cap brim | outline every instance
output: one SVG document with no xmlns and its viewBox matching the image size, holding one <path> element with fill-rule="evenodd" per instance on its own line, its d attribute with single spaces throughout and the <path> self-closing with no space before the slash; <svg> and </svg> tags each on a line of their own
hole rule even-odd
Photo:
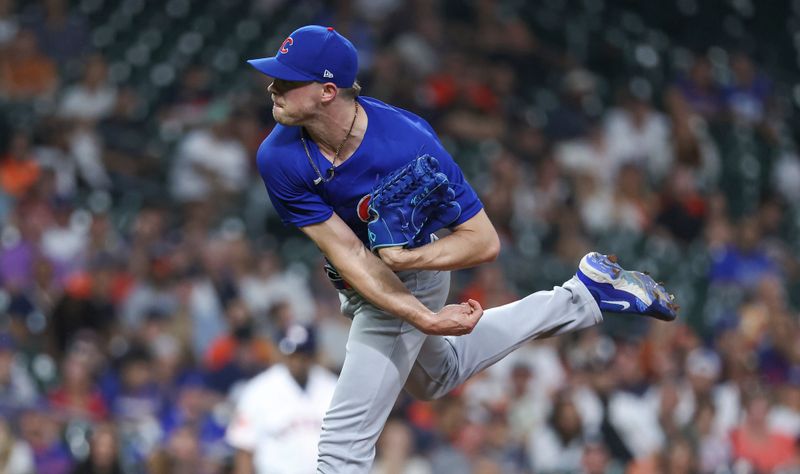
<svg viewBox="0 0 800 474">
<path fill-rule="evenodd" d="M 273 57 L 268 58 L 252 59 L 246 62 L 262 73 L 273 78 L 291 81 L 312 81 L 316 79 L 313 76 L 300 72 L 288 66 L 283 64 Z"/>
</svg>

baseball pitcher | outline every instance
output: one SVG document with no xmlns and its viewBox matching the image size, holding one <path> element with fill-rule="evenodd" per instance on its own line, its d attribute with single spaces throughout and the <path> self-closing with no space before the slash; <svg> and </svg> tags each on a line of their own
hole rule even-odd
<svg viewBox="0 0 800 474">
<path fill-rule="evenodd" d="M 476 194 L 429 124 L 414 114 L 359 94 L 357 53 L 353 45 L 331 27 L 305 26 L 289 34 L 274 57 L 247 61 L 273 80 L 268 86 L 277 125 L 261 145 L 256 161 L 273 205 L 285 223 L 299 227 L 316 244 L 327 259 L 327 272 L 339 291 L 343 313 L 352 318 L 345 362 L 324 421 L 318 449 L 317 472 L 327 474 L 368 473 L 373 460 L 375 442 L 401 389 L 421 399 L 439 398 L 474 374 L 497 361 L 528 340 L 562 334 L 601 323 L 603 310 L 641 314 L 665 320 L 675 319 L 677 309 L 671 296 L 647 275 L 622 269 L 614 258 L 591 252 L 580 261 L 576 276 L 550 291 L 540 291 L 502 307 L 483 310 L 475 300 L 445 306 L 449 288 L 449 271 L 473 266 L 493 260 L 499 252 L 499 239 Z M 447 226 L 452 232 L 439 240 L 432 239 L 430 234 Z"/>
</svg>

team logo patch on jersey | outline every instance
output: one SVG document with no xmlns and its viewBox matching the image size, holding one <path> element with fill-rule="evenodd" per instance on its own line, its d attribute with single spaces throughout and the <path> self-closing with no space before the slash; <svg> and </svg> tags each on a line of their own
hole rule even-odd
<svg viewBox="0 0 800 474">
<path fill-rule="evenodd" d="M 292 45 L 293 45 L 293 40 L 291 37 L 287 37 L 282 44 L 279 50 L 280 53 L 284 54 L 288 53 L 288 47 Z"/>
<path fill-rule="evenodd" d="M 357 206 L 357 214 L 360 220 L 364 222 L 370 222 L 371 218 L 369 211 L 369 206 L 371 198 L 371 194 L 367 194 L 360 199 Z"/>
</svg>

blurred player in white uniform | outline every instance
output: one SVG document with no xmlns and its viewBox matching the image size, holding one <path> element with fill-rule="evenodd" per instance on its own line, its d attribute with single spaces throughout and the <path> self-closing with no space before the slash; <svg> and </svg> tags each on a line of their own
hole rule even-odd
<svg viewBox="0 0 800 474">
<path fill-rule="evenodd" d="M 313 329 L 300 326 L 291 326 L 280 341 L 279 348 L 284 355 L 284 361 L 273 366 L 251 380 L 245 387 L 237 405 L 234 418 L 226 433 L 226 439 L 236 450 L 234 473 L 239 474 L 314 474 L 317 464 L 317 450 L 323 417 L 331 401 L 337 379 L 335 375 L 315 363 L 316 338 Z"/>
</svg>

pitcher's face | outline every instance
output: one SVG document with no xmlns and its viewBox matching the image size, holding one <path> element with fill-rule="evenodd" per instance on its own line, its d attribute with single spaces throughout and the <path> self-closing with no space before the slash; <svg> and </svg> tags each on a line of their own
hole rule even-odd
<svg viewBox="0 0 800 474">
<path fill-rule="evenodd" d="M 290 81 L 275 79 L 268 87 L 273 103 L 273 117 L 277 123 L 288 126 L 303 125 L 308 119 L 312 117 L 314 112 L 319 105 L 320 91 L 321 84 L 315 82 L 297 81 Z"/>
</svg>

